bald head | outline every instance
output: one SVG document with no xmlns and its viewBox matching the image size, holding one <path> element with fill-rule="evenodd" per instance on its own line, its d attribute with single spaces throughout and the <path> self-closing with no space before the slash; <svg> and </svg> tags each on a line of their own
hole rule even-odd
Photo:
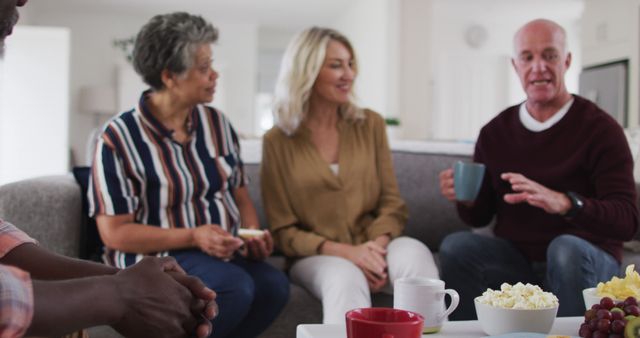
<svg viewBox="0 0 640 338">
<path fill-rule="evenodd" d="M 521 45 L 533 37 L 542 35 L 549 36 L 561 46 L 561 51 L 563 54 L 567 52 L 567 45 L 566 32 L 562 26 L 553 21 L 545 19 L 536 19 L 527 23 L 516 32 L 514 36 L 514 50 L 516 54 L 518 53 Z"/>
<path fill-rule="evenodd" d="M 538 19 L 527 23 L 517 31 L 514 37 L 514 56 L 512 63 L 516 72 L 527 95 L 527 110 L 542 121 L 556 113 L 560 107 L 570 100 L 571 96 L 567 90 L 564 79 L 565 75 L 571 64 L 571 53 L 567 52 L 566 34 L 564 29 L 554 21 Z"/>
</svg>

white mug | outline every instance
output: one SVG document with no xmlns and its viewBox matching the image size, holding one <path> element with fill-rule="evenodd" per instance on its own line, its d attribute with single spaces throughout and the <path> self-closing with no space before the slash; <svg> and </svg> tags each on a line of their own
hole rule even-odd
<svg viewBox="0 0 640 338">
<path fill-rule="evenodd" d="M 416 312 L 420 314 L 424 317 L 424 324 L 423 333 L 434 333 L 439 331 L 444 321 L 450 313 L 454 311 L 459 303 L 459 295 L 454 289 L 445 289 L 445 284 L 443 280 L 419 277 L 411 277 L 409 278 L 400 278 L 394 282 L 394 308 Z M 447 293 L 451 298 L 451 304 L 445 311 L 445 296 Z"/>
</svg>

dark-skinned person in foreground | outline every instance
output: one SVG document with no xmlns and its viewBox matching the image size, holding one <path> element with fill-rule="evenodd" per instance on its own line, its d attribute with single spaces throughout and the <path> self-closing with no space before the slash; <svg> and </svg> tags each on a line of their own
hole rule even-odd
<svg viewBox="0 0 640 338">
<path fill-rule="evenodd" d="M 45 336 L 60 336 L 97 325 L 109 325 L 123 335 L 129 337 L 207 337 L 212 331 L 211 321 L 218 312 L 215 292 L 205 286 L 198 278 L 186 275 L 174 259 L 170 257 L 146 257 L 127 269 L 120 269 L 100 264 L 67 257 L 53 253 L 38 245 L 36 241 L 13 225 L 0 219 L 0 337 Z M 0 0 L 0 58 L 4 53 L 4 40 L 10 34 L 19 17 L 17 7 L 24 6 L 27 0 Z"/>
</svg>

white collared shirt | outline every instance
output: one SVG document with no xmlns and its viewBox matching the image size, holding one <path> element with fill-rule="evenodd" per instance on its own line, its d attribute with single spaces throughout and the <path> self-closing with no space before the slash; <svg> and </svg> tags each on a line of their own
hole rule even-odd
<svg viewBox="0 0 640 338">
<path fill-rule="evenodd" d="M 565 104 L 561 109 L 550 118 L 542 123 L 531 116 L 526 107 L 526 101 L 520 105 L 519 113 L 519 117 L 521 122 L 524 126 L 527 129 L 534 132 L 540 132 L 550 128 L 562 119 L 566 114 L 574 101 L 573 97 L 572 99 Z"/>
</svg>

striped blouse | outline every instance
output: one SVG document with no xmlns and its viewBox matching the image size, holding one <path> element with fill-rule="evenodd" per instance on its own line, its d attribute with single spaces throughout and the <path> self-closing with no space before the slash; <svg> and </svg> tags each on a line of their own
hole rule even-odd
<svg viewBox="0 0 640 338">
<path fill-rule="evenodd" d="M 172 131 L 167 129 L 149 112 L 146 103 L 149 92 L 144 92 L 137 107 L 111 119 L 106 125 L 96 146 L 88 194 L 90 216 L 134 214 L 135 222 L 165 228 L 191 228 L 205 224 L 217 224 L 234 235 L 240 223 L 239 211 L 234 201 L 232 189 L 244 186 L 246 179 L 241 159 L 238 138 L 228 119 L 221 113 L 210 107 L 199 105 L 195 107 L 188 118 L 189 141 L 183 143 L 177 142 L 172 136 Z M 143 254 L 127 253 L 105 248 L 104 260 L 108 264 L 123 268 L 142 259 Z M 158 256 L 169 256 L 170 252 L 158 252 Z"/>
</svg>

